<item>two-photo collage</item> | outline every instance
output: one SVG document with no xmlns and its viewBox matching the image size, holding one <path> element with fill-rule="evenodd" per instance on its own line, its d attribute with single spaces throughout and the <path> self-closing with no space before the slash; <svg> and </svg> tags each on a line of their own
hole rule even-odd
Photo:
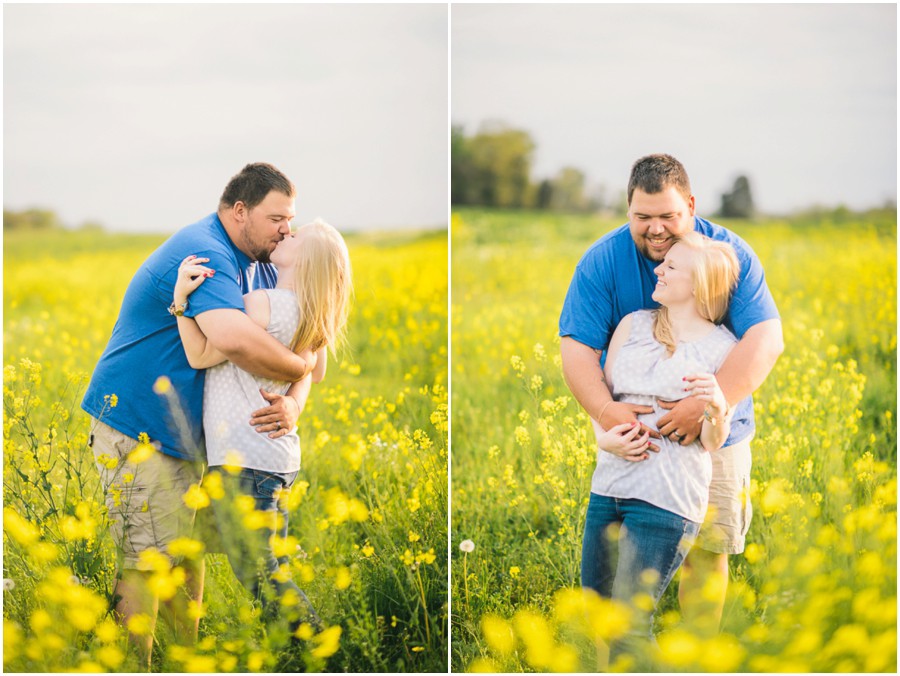
<svg viewBox="0 0 900 676">
<path fill-rule="evenodd" d="M 477 3 L 17 3 L 3 5 L 3 671 L 13 673 L 454 673 L 485 672 L 897 673 L 897 4 Z"/>
</svg>

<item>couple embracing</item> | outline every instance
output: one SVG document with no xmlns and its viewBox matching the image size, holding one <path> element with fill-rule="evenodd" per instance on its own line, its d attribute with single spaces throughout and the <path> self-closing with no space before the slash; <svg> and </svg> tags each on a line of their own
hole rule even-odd
<svg viewBox="0 0 900 676">
<path fill-rule="evenodd" d="M 751 515 L 749 490 L 751 462 L 750 443 L 755 431 L 751 394 L 768 376 L 783 348 L 780 318 L 757 256 L 743 240 L 725 228 L 695 216 L 695 201 L 684 166 L 669 154 L 643 156 L 634 164 L 627 190 L 629 222 L 598 240 L 578 263 L 560 317 L 561 355 L 567 385 L 591 418 L 597 442 L 597 464 L 592 479 L 582 547 L 582 587 L 630 604 L 642 593 L 646 601 L 633 604 L 636 615 L 627 639 L 611 646 L 611 661 L 630 643 L 634 652 L 651 634 L 652 613 L 676 572 L 683 566 L 679 592 L 683 618 L 697 630 L 717 631 L 722 616 L 728 579 L 728 555 L 743 552 Z"/>
<path fill-rule="evenodd" d="M 204 557 L 183 558 L 168 548 L 187 537 L 202 541 L 207 552 L 225 552 L 238 578 L 269 609 L 278 608 L 278 598 L 293 593 L 302 612 L 291 625 L 321 622 L 308 598 L 280 569 L 283 563 L 272 550 L 272 536 L 287 536 L 287 513 L 278 497 L 293 484 L 300 468 L 300 445 L 295 429 L 313 384 L 325 377 L 327 349 L 335 349 L 343 340 L 352 286 L 349 254 L 340 233 L 320 220 L 291 231 L 296 188 L 284 174 L 267 163 L 248 164 L 227 183 L 216 212 L 170 236 L 140 267 L 128 287 L 112 336 L 96 367 L 81 406 L 92 417 L 90 442 L 101 474 L 113 536 L 119 552 L 116 610 L 124 625 L 137 614 L 151 618 L 150 635 L 132 637 L 148 667 L 159 600 L 148 587 L 147 552 L 159 552 L 185 571 L 184 585 L 163 605 L 178 642 L 196 641 L 204 583 Z M 247 496 L 266 517 L 264 529 L 246 530 L 236 512 L 232 497 Z M 202 483 L 224 499 L 212 500 L 213 510 L 194 510 L 184 496 Z M 135 465 L 132 450 L 150 444 L 155 450 L 148 459 Z"/>
</svg>

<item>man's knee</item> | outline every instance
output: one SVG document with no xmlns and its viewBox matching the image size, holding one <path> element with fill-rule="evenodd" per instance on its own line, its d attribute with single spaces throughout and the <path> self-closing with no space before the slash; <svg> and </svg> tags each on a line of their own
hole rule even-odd
<svg viewBox="0 0 900 676">
<path fill-rule="evenodd" d="M 728 563 L 728 553 L 713 552 L 696 546 L 691 549 L 685 560 L 684 567 L 693 570 L 709 572 L 716 572 L 727 571 Z"/>
</svg>

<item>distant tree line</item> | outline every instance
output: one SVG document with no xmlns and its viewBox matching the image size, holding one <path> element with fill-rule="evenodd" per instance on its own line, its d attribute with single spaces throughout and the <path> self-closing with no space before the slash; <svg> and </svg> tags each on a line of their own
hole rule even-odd
<svg viewBox="0 0 900 676">
<path fill-rule="evenodd" d="M 3 213 L 3 231 L 52 231 L 65 229 L 65 226 L 54 211 L 40 208 L 33 208 L 20 211 L 9 210 L 4 208 Z M 96 231 L 104 229 L 102 225 L 93 221 L 87 221 L 78 228 L 83 231 Z"/>
<path fill-rule="evenodd" d="M 536 144 L 528 132 L 513 128 L 502 122 L 491 121 L 483 124 L 473 136 L 467 136 L 461 126 L 453 125 L 451 132 L 451 201 L 453 205 L 471 205 L 512 208 L 532 208 L 569 212 L 591 212 L 604 211 L 611 214 L 623 215 L 627 208 L 625 190 L 620 190 L 610 196 L 603 185 L 589 185 L 583 170 L 570 166 L 562 167 L 554 177 L 532 180 L 532 162 Z M 731 190 L 721 195 L 721 206 L 716 217 L 747 218 L 756 215 L 749 179 L 742 175 L 737 177 Z"/>
<path fill-rule="evenodd" d="M 453 125 L 451 132 L 451 202 L 455 205 L 474 205 L 513 208 L 532 208 L 573 212 L 589 212 L 601 210 L 624 211 L 624 192 L 617 196 L 622 199 L 607 202 L 603 186 L 589 186 L 584 173 L 576 167 L 566 166 L 559 170 L 555 176 L 535 181 L 532 177 L 533 156 L 536 146 L 529 132 L 509 127 L 503 122 L 491 121 L 483 124 L 474 136 L 467 136 L 461 126 Z"/>
</svg>

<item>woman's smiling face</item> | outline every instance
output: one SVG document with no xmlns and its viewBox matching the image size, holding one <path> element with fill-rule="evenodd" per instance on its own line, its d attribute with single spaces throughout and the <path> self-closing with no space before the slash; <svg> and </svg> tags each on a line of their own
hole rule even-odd
<svg viewBox="0 0 900 676">
<path fill-rule="evenodd" d="M 651 298 L 666 306 L 692 299 L 694 283 L 693 274 L 696 261 L 697 252 L 682 244 L 675 242 L 666 254 L 662 263 L 656 267 L 657 283 Z"/>
</svg>

